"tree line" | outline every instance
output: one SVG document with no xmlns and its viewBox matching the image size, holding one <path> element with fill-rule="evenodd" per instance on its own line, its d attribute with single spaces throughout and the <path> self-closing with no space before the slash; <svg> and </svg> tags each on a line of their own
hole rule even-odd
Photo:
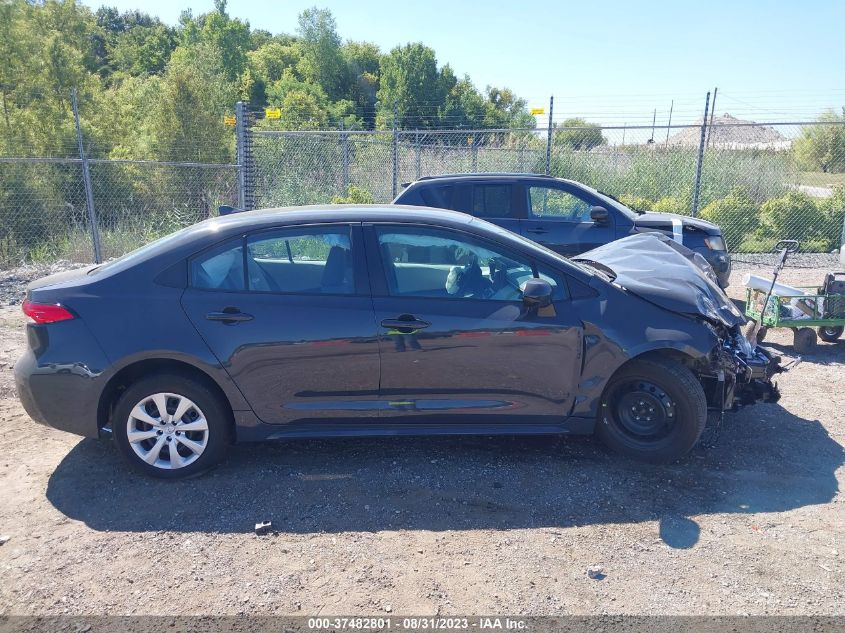
<svg viewBox="0 0 845 633">
<path fill-rule="evenodd" d="M 226 0 L 215 0 L 215 10 L 198 16 L 184 10 L 176 27 L 141 11 L 121 12 L 105 5 L 94 11 L 71 0 L 11 0 L 0 4 L 0 90 L 3 132 L 0 149 L 5 155 L 53 155 L 76 146 L 69 94 L 77 88 L 84 131 L 93 154 L 113 158 L 148 158 L 213 161 L 232 159 L 232 135 L 223 122 L 238 100 L 247 100 L 258 113 L 269 107 L 280 111 L 279 119 L 261 123 L 283 129 L 319 129 L 343 125 L 347 129 L 391 129 L 395 120 L 401 128 L 533 128 L 535 123 L 523 100 L 506 87 L 488 86 L 481 92 L 466 74 L 459 77 L 449 64 L 439 64 L 434 50 L 422 43 L 410 43 L 385 52 L 373 43 L 342 39 L 331 11 L 315 7 L 301 12 L 291 34 L 272 34 L 228 14 Z"/>
</svg>

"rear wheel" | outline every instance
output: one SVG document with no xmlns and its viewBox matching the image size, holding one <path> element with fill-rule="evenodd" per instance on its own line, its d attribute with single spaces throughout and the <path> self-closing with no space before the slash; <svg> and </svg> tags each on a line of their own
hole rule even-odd
<svg viewBox="0 0 845 633">
<path fill-rule="evenodd" d="M 129 387 L 122 395 L 115 409 L 112 421 L 113 434 L 122 455 L 135 469 L 151 476 L 169 479 L 178 479 L 197 475 L 214 466 L 224 455 L 229 441 L 230 413 L 219 397 L 200 381 L 177 374 L 162 374 L 143 379 Z"/>
<path fill-rule="evenodd" d="M 660 462 L 675 460 L 683 456 L 695 445 L 704 429 L 707 416 L 707 402 L 702 386 L 690 370 L 683 365 L 670 359 L 656 357 L 632 361 L 617 372 L 606 388 L 602 400 L 597 433 L 610 448 L 636 459 Z"/>
<path fill-rule="evenodd" d="M 818 335 L 824 342 L 834 342 L 838 340 L 843 333 L 843 326 L 824 326 L 818 328 Z"/>
<path fill-rule="evenodd" d="M 801 354 L 811 353 L 816 349 L 818 340 L 817 334 L 812 328 L 806 327 L 802 327 L 794 330 L 793 341 L 793 347 L 795 351 Z"/>
</svg>

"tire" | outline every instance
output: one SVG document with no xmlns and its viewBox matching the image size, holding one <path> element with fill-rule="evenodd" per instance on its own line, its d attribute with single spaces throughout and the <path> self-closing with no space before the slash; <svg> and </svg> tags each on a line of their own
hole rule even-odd
<svg viewBox="0 0 845 633">
<path fill-rule="evenodd" d="M 812 353 L 816 348 L 818 340 L 815 330 L 808 327 L 802 327 L 794 330 L 793 339 L 793 347 L 796 352 L 800 354 L 805 354 Z"/>
<path fill-rule="evenodd" d="M 191 377 L 175 373 L 163 373 L 144 378 L 129 386 L 121 396 L 115 408 L 112 420 L 113 436 L 121 454 L 134 469 L 149 476 L 165 479 L 183 479 L 198 475 L 213 467 L 224 457 L 230 441 L 232 414 L 227 404 L 203 383 Z M 159 403 L 163 403 L 167 413 L 166 419 L 162 421 L 159 411 Z M 173 419 L 181 407 L 183 411 L 179 420 Z M 174 445 L 176 453 L 175 466 L 172 452 Z"/>
<path fill-rule="evenodd" d="M 818 328 L 818 335 L 824 342 L 836 342 L 841 336 L 845 327 L 841 326 L 824 326 Z"/>
<path fill-rule="evenodd" d="M 682 364 L 667 358 L 653 357 L 631 361 L 617 372 L 609 382 L 602 397 L 596 433 L 609 448 L 635 459 L 653 462 L 666 462 L 676 460 L 688 453 L 699 439 L 705 427 L 707 418 L 707 400 L 701 384 L 692 372 Z"/>
</svg>

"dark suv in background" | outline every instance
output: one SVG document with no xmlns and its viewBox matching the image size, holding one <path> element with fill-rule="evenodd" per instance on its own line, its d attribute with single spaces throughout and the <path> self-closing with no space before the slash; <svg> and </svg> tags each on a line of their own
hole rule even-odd
<svg viewBox="0 0 845 633">
<path fill-rule="evenodd" d="M 731 268 L 729 255 L 720 228 L 713 224 L 693 217 L 664 213 L 646 213 L 630 209 L 613 197 L 577 182 L 543 175 L 542 174 L 462 174 L 424 177 L 408 185 L 393 202 L 397 204 L 435 207 L 461 211 L 490 221 L 567 256 L 577 255 L 612 241 L 638 232 L 661 231 L 704 257 L 712 266 L 723 288 L 727 286 Z"/>
</svg>

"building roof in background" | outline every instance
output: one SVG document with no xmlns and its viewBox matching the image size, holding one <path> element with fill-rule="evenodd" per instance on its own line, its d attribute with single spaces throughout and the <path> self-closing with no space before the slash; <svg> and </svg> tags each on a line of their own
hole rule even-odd
<svg viewBox="0 0 845 633">
<path fill-rule="evenodd" d="M 709 146 L 737 149 L 746 148 L 775 149 L 789 149 L 790 141 L 782 134 L 771 126 L 762 125 L 752 121 L 741 120 L 726 113 L 721 116 L 714 117 L 712 128 L 708 124 Z M 699 118 L 696 123 L 697 127 L 685 128 L 670 137 L 667 143 L 675 145 L 698 146 L 700 139 L 700 126 L 703 120 Z"/>
</svg>

